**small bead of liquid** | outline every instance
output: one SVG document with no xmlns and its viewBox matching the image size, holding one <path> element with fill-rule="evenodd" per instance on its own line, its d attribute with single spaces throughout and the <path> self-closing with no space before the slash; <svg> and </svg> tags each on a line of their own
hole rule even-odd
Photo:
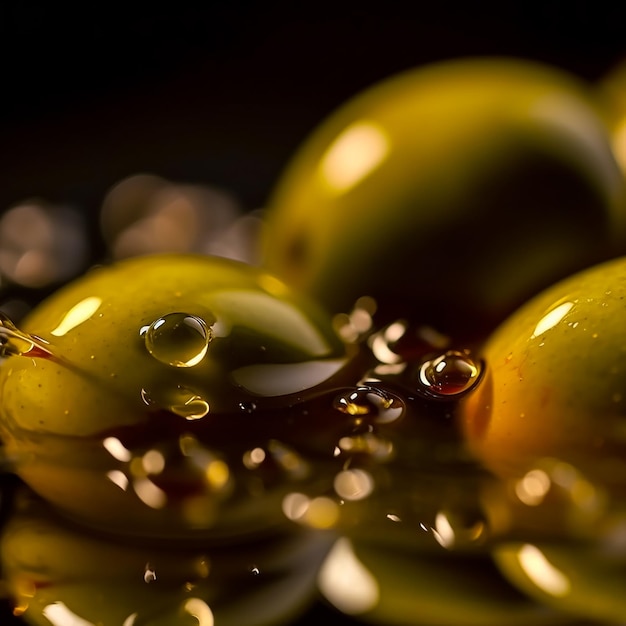
<svg viewBox="0 0 626 626">
<path fill-rule="evenodd" d="M 141 393 L 141 399 L 148 406 L 167 410 L 189 421 L 197 420 L 203 418 L 209 413 L 210 409 L 209 403 L 201 396 L 193 391 L 183 386 L 178 385 L 171 388 L 163 387 L 156 390 L 151 390 L 142 388 Z"/>
<path fill-rule="evenodd" d="M 481 371 L 480 365 L 464 351 L 449 350 L 443 354 L 422 364 L 419 371 L 419 383 L 428 394 L 438 396 L 452 396 L 468 391 L 478 382 Z"/>
<path fill-rule="evenodd" d="M 354 390 L 338 396 L 334 400 L 333 407 L 343 413 L 357 417 L 366 415 L 369 422 L 388 423 L 393 422 L 400 418 L 405 412 L 405 406 L 403 401 L 395 395 L 372 387 L 359 387 Z"/>
<path fill-rule="evenodd" d="M 212 338 L 211 329 L 203 319 L 186 313 L 170 313 L 156 320 L 145 330 L 144 337 L 146 348 L 154 358 L 168 365 L 175 367 L 191 367 L 198 364 L 205 356 Z"/>
</svg>

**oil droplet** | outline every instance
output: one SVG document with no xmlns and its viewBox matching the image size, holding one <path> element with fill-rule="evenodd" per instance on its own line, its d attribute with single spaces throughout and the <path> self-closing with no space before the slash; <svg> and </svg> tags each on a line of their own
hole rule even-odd
<svg viewBox="0 0 626 626">
<path fill-rule="evenodd" d="M 419 382 L 422 388 L 427 394 L 441 397 L 457 395 L 473 388 L 480 378 L 481 366 L 469 355 L 469 351 L 448 350 L 436 358 L 423 362 L 419 370 Z"/>
<path fill-rule="evenodd" d="M 207 402 L 198 395 L 191 395 L 181 404 L 169 405 L 169 410 L 179 416 L 184 418 L 189 421 L 200 419 L 206 416 L 209 412 L 210 408 Z"/>
<path fill-rule="evenodd" d="M 192 367 L 200 363 L 205 356 L 212 338 L 212 331 L 204 319 L 190 314 L 177 312 L 167 314 L 151 323 L 148 327 L 142 327 L 140 332 L 144 337 L 146 349 L 156 359 L 168 365 L 175 367 Z"/>
<path fill-rule="evenodd" d="M 50 357 L 53 356 L 48 344 L 42 339 L 33 335 L 28 334 L 18 329 L 6 315 L 0 312 L 0 358 L 12 356 Z"/>
<path fill-rule="evenodd" d="M 165 409 L 189 421 L 197 420 L 206 416 L 210 410 L 210 405 L 204 398 L 190 389 L 181 385 L 177 385 L 176 387 L 168 389 L 161 389 L 157 392 L 141 388 L 141 397 L 143 401 L 147 406 Z"/>
<path fill-rule="evenodd" d="M 334 408 L 345 414 L 357 417 L 368 416 L 368 421 L 380 424 L 387 424 L 397 421 L 405 412 L 405 404 L 400 398 L 386 391 L 371 387 L 359 387 L 352 391 L 340 395 L 335 398 L 333 404 Z"/>
</svg>

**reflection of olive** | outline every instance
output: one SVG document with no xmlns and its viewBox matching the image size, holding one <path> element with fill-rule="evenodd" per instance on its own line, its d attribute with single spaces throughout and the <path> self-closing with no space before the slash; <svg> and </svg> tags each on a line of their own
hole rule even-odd
<svg viewBox="0 0 626 626">
<path fill-rule="evenodd" d="M 488 369 L 485 381 L 462 402 L 461 416 L 470 447 L 484 464 L 501 475 L 518 476 L 544 465 L 546 458 L 557 459 L 563 465 L 550 480 L 563 485 L 568 481 L 573 492 L 582 490 L 579 496 L 592 495 L 593 487 L 589 481 L 622 489 L 625 483 L 624 440 L 626 409 L 626 257 L 596 266 L 558 283 L 529 302 L 503 323 L 488 340 L 484 348 Z"/>
<path fill-rule="evenodd" d="M 342 107 L 312 135 L 288 168 L 270 203 L 265 254 L 267 267 L 295 286 L 312 294 L 334 311 L 349 311 L 356 298 L 366 294 L 377 298 L 381 314 L 411 316 L 459 337 L 462 332 L 474 332 L 502 319 L 533 293 L 578 269 L 616 255 L 624 247 L 623 180 L 612 153 L 606 131 L 584 86 L 559 71 L 520 61 L 502 60 L 465 60 L 419 69 L 378 85 Z"/>
<path fill-rule="evenodd" d="M 284 536 L 244 542 L 236 546 L 207 547 L 200 542 L 192 546 L 176 544 L 125 542 L 118 537 L 112 540 L 86 534 L 58 519 L 46 505 L 30 497 L 4 528 L 1 543 L 3 581 L 15 605 L 15 614 L 22 614 L 26 623 L 38 626 L 77 624 L 142 624 L 146 626 L 208 626 L 214 623 L 224 626 L 259 625 L 288 623 L 314 601 L 316 573 L 330 543 L 330 537 L 301 530 Z"/>
<path fill-rule="evenodd" d="M 626 580 L 626 556 L 622 549 L 608 543 L 604 547 L 600 545 L 535 545 L 527 543 L 506 544 L 495 551 L 495 559 L 504 575 L 523 592 L 548 606 L 583 617 L 614 623 L 622 623 L 626 609 L 626 601 L 623 591 Z"/>
<path fill-rule="evenodd" d="M 609 126 L 613 149 L 619 164 L 626 176 L 626 62 L 622 61 L 602 78 L 598 86 L 598 93 L 603 102 L 609 121 Z"/>
<path fill-rule="evenodd" d="M 369 623 L 389 625 L 414 626 L 490 626 L 534 624 L 544 626 L 571 623 L 571 616 L 547 609 L 518 592 L 499 572 L 487 555 L 455 553 L 423 554 L 402 549 L 396 550 L 366 543 L 353 543 L 342 537 L 332 548 L 320 570 L 319 583 L 322 592 L 331 603 L 346 614 L 362 617 Z"/>
<path fill-rule="evenodd" d="M 323 313 L 266 272 L 220 258 L 164 256 L 142 258 L 95 270 L 45 301 L 24 322 L 22 331 L 33 334 L 37 349 L 29 350 L 28 333 L 19 342 L 10 334 L 3 349 L 12 355 L 0 365 L 2 428 L 8 455 L 16 460 L 16 472 L 38 492 L 71 514 L 96 525 L 149 534 L 219 527 L 227 534 L 252 531 L 270 522 L 272 501 L 281 520 L 280 498 L 252 498 L 263 486 L 244 466 L 244 452 L 274 439 L 273 447 L 298 457 L 282 439 L 282 429 L 265 424 L 269 406 L 286 406 L 308 389 L 343 375 L 346 353 Z M 222 519 L 220 511 L 227 501 L 232 502 L 234 518 Z"/>
</svg>

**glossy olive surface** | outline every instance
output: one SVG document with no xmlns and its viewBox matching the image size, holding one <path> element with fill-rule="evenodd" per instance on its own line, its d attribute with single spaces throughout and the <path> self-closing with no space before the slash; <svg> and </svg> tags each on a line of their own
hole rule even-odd
<svg viewBox="0 0 626 626">
<path fill-rule="evenodd" d="M 280 180 L 269 204 L 265 251 L 265 264 L 290 284 L 315 296 L 333 312 L 348 311 L 357 298 L 367 294 L 377 299 L 381 316 L 408 316 L 456 336 L 477 336 L 503 319 L 532 294 L 576 270 L 616 255 L 625 249 L 624 183 L 604 124 L 588 88 L 563 72 L 528 62 L 500 59 L 480 59 L 447 62 L 407 72 L 371 88 L 338 109 L 304 143 Z"/>
<path fill-rule="evenodd" d="M 556 284 L 526 304 L 498 328 L 488 340 L 483 351 L 488 366 L 484 383 L 463 401 L 461 417 L 470 447 L 481 462 L 500 475 L 519 477 L 535 468 L 546 474 L 554 473 L 555 482 L 585 485 L 583 492 L 588 493 L 595 483 L 598 495 L 606 490 L 616 496 L 623 493 L 625 472 L 626 366 L 626 257 L 596 266 Z"/>
<path fill-rule="evenodd" d="M 144 257 L 93 271 L 43 302 L 14 333 L 5 323 L 2 330 L 8 357 L 0 365 L 1 427 L 7 455 L 14 462 L 17 473 L 39 493 L 73 516 L 107 529 L 156 534 L 219 528 L 217 533 L 238 534 L 241 524 L 255 532 L 249 517 L 256 514 L 260 528 L 281 519 L 280 495 L 290 481 L 308 477 L 308 467 L 289 442 L 315 430 L 315 416 L 289 409 L 300 402 L 303 394 L 346 377 L 347 350 L 334 332 L 324 313 L 263 270 L 213 257 Z M 262 478 L 249 470 L 246 459 L 255 448 L 266 449 L 271 467 Z M 225 506 L 233 515 L 221 515 Z"/>
</svg>

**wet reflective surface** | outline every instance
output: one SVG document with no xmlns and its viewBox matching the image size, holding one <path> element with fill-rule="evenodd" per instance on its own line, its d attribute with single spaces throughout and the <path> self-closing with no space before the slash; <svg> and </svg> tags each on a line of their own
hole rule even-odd
<svg viewBox="0 0 626 626">
<path fill-rule="evenodd" d="M 581 581 L 567 569 L 574 554 L 585 563 L 610 568 L 601 555 L 606 541 L 621 544 L 626 515 L 618 499 L 587 479 L 579 469 L 559 459 L 538 461 L 522 475 L 510 478 L 493 475 L 470 456 L 458 425 L 461 407 L 488 389 L 491 372 L 481 353 L 454 345 L 432 329 L 399 322 L 379 330 L 371 323 L 346 348 L 349 363 L 337 374 L 295 394 L 245 397 L 233 410 L 211 410 L 204 389 L 171 383 L 141 387 L 139 402 L 129 400 L 136 392 L 110 394 L 110 380 L 98 380 L 88 366 L 68 370 L 111 403 L 138 411 L 133 420 L 76 435 L 29 426 L 21 406 L 3 406 L 6 431 L 5 461 L 59 510 L 19 485 L 6 495 L 8 517 L 1 538 L 3 583 L 13 605 L 13 613 L 35 626 L 115 624 L 133 625 L 291 624 L 321 598 L 327 608 L 316 611 L 339 611 L 349 620 L 384 624 L 449 625 L 562 624 L 610 623 L 621 609 L 620 601 L 570 604 L 575 594 L 594 593 L 596 574 Z M 137 334 L 137 363 L 155 363 L 177 376 L 200 366 L 219 343 L 220 314 L 210 326 L 189 313 L 163 315 Z M 7 318 L 3 323 L 5 388 L 23 360 L 36 370 L 49 362 L 66 371 L 60 348 L 18 329 Z M 146 347 L 146 334 L 159 329 L 160 319 L 173 324 L 152 340 L 167 356 L 158 360 Z M 180 367 L 169 362 L 184 352 L 185 360 L 201 354 L 197 364 Z M 83 335 L 85 353 L 91 353 L 90 334 Z M 545 339 L 558 325 L 543 323 Z M 184 340 L 170 343 L 170 328 Z M 571 621 L 571 606 L 584 620 Z M 583 540 L 591 554 L 577 552 Z"/>
</svg>

